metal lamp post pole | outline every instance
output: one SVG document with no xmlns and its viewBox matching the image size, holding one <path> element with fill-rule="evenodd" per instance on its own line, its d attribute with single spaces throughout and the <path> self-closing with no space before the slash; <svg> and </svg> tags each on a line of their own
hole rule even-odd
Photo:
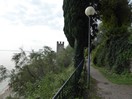
<svg viewBox="0 0 132 99">
<path fill-rule="evenodd" d="M 89 20 L 88 21 L 88 64 L 87 71 L 88 75 L 87 76 L 87 80 L 88 88 L 90 88 L 90 48 L 91 44 L 90 41 L 91 43 L 90 36 L 91 32 L 90 27 L 90 16 L 95 14 L 95 9 L 91 6 L 90 6 L 86 8 L 85 11 L 86 17 L 87 15 Z"/>
<path fill-rule="evenodd" d="M 88 70 L 88 75 L 87 79 L 88 83 L 88 89 L 90 86 L 90 46 L 91 48 L 90 39 L 90 33 L 91 35 L 90 26 L 90 16 L 88 16 L 89 21 L 88 24 L 89 22 L 88 27 L 88 67 L 86 68 L 88 68 L 87 72 Z"/>
</svg>

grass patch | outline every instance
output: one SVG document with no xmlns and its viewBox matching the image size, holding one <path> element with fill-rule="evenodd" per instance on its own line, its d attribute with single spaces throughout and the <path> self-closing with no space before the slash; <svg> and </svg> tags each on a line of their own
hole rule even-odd
<svg viewBox="0 0 132 99">
<path fill-rule="evenodd" d="M 97 91 L 98 90 L 97 85 L 97 81 L 95 79 L 91 78 L 90 86 L 90 90 L 89 88 L 88 91 L 90 94 L 89 93 L 89 98 L 87 99 L 100 99 L 102 98 L 98 96 Z"/>
<path fill-rule="evenodd" d="M 103 67 L 98 67 L 94 65 L 92 66 L 94 67 L 100 71 L 110 82 L 117 84 L 130 85 L 132 85 L 132 73 L 123 73 L 119 75 L 119 74 L 114 73 Z"/>
</svg>

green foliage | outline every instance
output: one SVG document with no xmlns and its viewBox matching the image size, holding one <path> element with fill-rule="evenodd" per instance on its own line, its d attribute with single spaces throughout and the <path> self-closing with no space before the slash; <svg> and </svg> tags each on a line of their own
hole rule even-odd
<svg viewBox="0 0 132 99">
<path fill-rule="evenodd" d="M 74 55 L 74 50 L 69 46 L 67 46 L 66 49 L 62 50 L 59 54 L 58 52 L 56 56 L 56 61 L 58 66 L 66 67 L 70 65 L 73 59 Z"/>
<path fill-rule="evenodd" d="M 0 65 L 0 82 L 4 80 L 4 79 L 8 77 L 7 70 L 3 65 Z"/>
<path fill-rule="evenodd" d="M 21 49 L 21 52 L 14 55 L 12 59 L 13 60 L 14 60 L 16 66 L 14 67 L 16 68 L 11 71 L 10 80 L 10 87 L 14 88 L 13 89 L 13 91 L 17 92 L 20 95 L 25 95 L 26 93 L 26 91 L 25 91 L 27 88 L 27 83 L 35 83 L 35 82 L 40 80 L 47 74 L 45 73 L 52 72 L 55 70 L 54 63 L 55 65 L 54 59 L 55 61 L 55 53 L 50 49 L 52 48 L 50 48 L 46 46 L 46 47 L 43 48 L 45 49 L 40 50 L 37 52 L 32 51 L 29 55 L 28 57 L 25 52 Z"/>
<path fill-rule="evenodd" d="M 68 46 L 65 50 L 61 52 L 56 54 L 50 47 L 46 46 L 44 48 L 38 51 L 33 51 L 27 55 L 23 49 L 20 49 L 21 52 L 19 53 L 14 54 L 14 55 L 12 58 L 12 59 L 15 63 L 15 69 L 12 70 L 10 76 L 10 86 L 16 94 L 17 95 L 13 98 L 18 98 L 16 97 L 20 96 L 30 99 L 42 98 L 43 97 L 47 98 L 51 98 L 58 89 L 64 82 L 68 77 L 73 70 L 74 69 L 73 66 L 70 66 L 71 62 L 72 64 L 73 53 L 73 49 L 72 49 Z M 2 73 L 6 70 L 4 67 L 1 67 Z M 10 98 L 12 97 L 7 97 Z"/>
<path fill-rule="evenodd" d="M 5 99 L 20 99 L 15 97 L 9 96 Z"/>
<path fill-rule="evenodd" d="M 132 48 L 131 37 L 132 33 L 130 23 L 131 25 L 131 9 L 129 5 L 127 0 L 109 0 L 111 1 L 105 0 L 101 0 L 101 8 L 100 13 L 102 16 L 102 22 L 100 30 L 102 32 L 98 33 L 102 36 L 99 36 L 100 42 L 99 40 L 98 45 L 96 48 L 93 52 L 93 63 L 96 64 L 101 67 L 101 66 L 105 66 L 107 68 L 111 71 L 116 72 L 114 73 L 120 74 L 125 71 L 128 72 L 130 72 L 130 60 L 132 57 Z M 109 14 L 110 13 L 112 14 Z"/>
<path fill-rule="evenodd" d="M 94 52 L 93 55 L 93 63 L 98 65 L 99 66 L 104 66 L 116 73 L 120 74 L 125 71 L 131 71 L 129 70 L 130 68 L 130 58 L 132 58 L 132 44 L 129 43 L 128 40 L 129 35 L 126 33 L 127 34 L 117 35 L 113 35 L 108 38 L 107 39 L 107 40 L 102 41 L 100 45 L 98 45 L 98 46 Z"/>
<path fill-rule="evenodd" d="M 129 35 L 128 41 L 131 45 L 132 43 L 132 27 L 128 28 L 129 33 L 130 31 L 130 37 Z"/>
<path fill-rule="evenodd" d="M 74 48 L 75 46 L 75 40 L 79 40 L 83 42 L 81 42 L 84 48 L 85 47 L 87 46 L 88 37 L 87 39 L 88 35 L 88 21 L 89 21 L 87 17 L 84 12 L 85 12 L 86 7 L 88 7 L 91 3 L 93 7 L 94 6 L 97 11 L 97 5 L 98 7 L 99 0 L 81 0 L 83 1 L 79 0 L 78 1 L 74 0 L 64 0 L 63 3 L 64 19 L 64 32 L 67 38 L 70 45 L 70 46 Z M 96 29 L 98 25 L 93 23 L 97 22 L 97 16 L 95 15 L 91 17 L 91 26 L 93 30 L 93 35 L 90 35 L 94 38 L 96 30 L 98 29 Z"/>
<path fill-rule="evenodd" d="M 37 83 L 33 84 L 29 83 L 31 84 L 28 84 L 27 94 L 26 95 L 27 99 L 34 99 L 39 98 L 41 99 L 43 97 L 47 99 L 51 99 L 53 96 L 58 90 L 58 88 L 60 88 L 65 81 L 70 75 L 70 74 L 73 70 L 75 68 L 71 67 L 67 67 L 69 68 L 63 70 L 63 72 L 57 74 L 53 73 L 50 73 L 45 76 L 42 80 Z"/>
<path fill-rule="evenodd" d="M 78 88 L 79 86 L 78 91 L 77 97 L 78 95 L 78 97 L 74 99 L 101 99 L 101 96 L 100 98 L 97 92 L 98 88 L 97 87 L 97 81 L 94 79 L 90 77 L 90 87 L 88 87 L 87 79 L 88 81 L 86 74 L 87 76 L 87 72 L 86 68 L 85 68 L 82 73 L 81 77 L 79 81 Z"/>
<path fill-rule="evenodd" d="M 116 27 L 124 25 L 130 26 L 131 22 L 131 8 L 127 5 L 129 4 L 128 0 L 108 0 L 110 1 L 106 0 L 101 0 L 100 3 L 101 4 L 100 13 L 102 16 L 102 20 L 105 27 L 106 25 L 106 28 L 112 27 Z"/>
</svg>

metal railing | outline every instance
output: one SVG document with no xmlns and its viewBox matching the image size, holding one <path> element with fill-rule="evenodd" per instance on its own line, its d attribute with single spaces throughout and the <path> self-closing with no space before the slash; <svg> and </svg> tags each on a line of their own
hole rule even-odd
<svg viewBox="0 0 132 99">
<path fill-rule="evenodd" d="M 76 97 L 77 88 L 77 84 L 81 74 L 83 62 L 84 61 L 83 59 L 71 75 L 67 80 L 58 91 L 54 96 L 52 99 L 74 99 L 75 95 Z"/>
</svg>

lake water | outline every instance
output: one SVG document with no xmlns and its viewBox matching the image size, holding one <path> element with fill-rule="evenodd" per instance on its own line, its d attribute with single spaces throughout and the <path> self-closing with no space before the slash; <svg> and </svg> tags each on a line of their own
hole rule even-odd
<svg viewBox="0 0 132 99">
<path fill-rule="evenodd" d="M 15 55 L 13 54 L 18 52 L 12 52 L 4 51 L 0 51 L 0 65 L 2 65 L 6 67 L 6 68 L 10 70 L 14 68 L 14 62 L 11 60 L 13 55 Z"/>
<path fill-rule="evenodd" d="M 0 51 L 0 65 L 6 66 L 5 67 L 9 70 L 10 70 L 14 68 L 14 64 L 12 60 L 11 62 L 12 56 L 15 55 L 13 54 L 17 52 L 2 51 Z M 2 94 L 8 87 L 8 83 L 9 79 L 8 79 L 4 80 L 4 81 L 0 83 L 0 94 Z"/>
<path fill-rule="evenodd" d="M 6 89 L 8 89 L 9 85 L 8 87 L 9 79 L 7 79 L 5 80 L 0 83 L 0 94 L 3 94 Z"/>
</svg>

